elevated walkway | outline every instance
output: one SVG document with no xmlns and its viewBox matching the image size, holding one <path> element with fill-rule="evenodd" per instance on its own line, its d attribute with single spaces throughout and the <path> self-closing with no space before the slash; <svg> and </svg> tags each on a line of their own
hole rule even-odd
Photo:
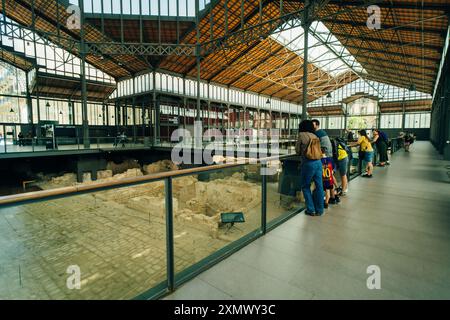
<svg viewBox="0 0 450 320">
<path fill-rule="evenodd" d="M 300 214 L 197 277 L 180 288 L 166 299 L 450 299 L 450 179 L 447 175 L 449 162 L 441 160 L 429 142 L 415 142 L 409 154 L 399 150 L 393 157 L 390 167 L 376 169 L 373 179 L 358 178 L 352 181 L 349 194 L 339 205 L 331 206 L 323 217 L 310 217 Z M 381 290 L 368 290 L 367 285 L 367 268 L 372 265 L 379 266 L 381 273 Z"/>
</svg>

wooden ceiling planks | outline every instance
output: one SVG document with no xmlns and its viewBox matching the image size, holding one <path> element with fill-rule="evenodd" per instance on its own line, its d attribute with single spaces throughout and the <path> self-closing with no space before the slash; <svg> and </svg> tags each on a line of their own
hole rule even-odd
<svg viewBox="0 0 450 320">
<path fill-rule="evenodd" d="M 381 30 L 371 30 L 366 27 L 367 15 L 366 7 L 356 8 L 353 4 L 361 4 L 361 1 L 346 1 L 334 0 L 319 13 L 325 24 L 337 38 L 366 70 L 370 79 L 402 87 L 409 87 L 412 83 L 421 91 L 431 93 L 437 73 L 445 40 L 444 36 L 448 25 L 447 12 L 443 8 L 450 7 L 450 0 L 424 1 L 431 5 L 425 9 L 415 1 L 399 0 L 383 1 L 381 5 L 382 21 Z M 301 95 L 302 81 L 301 58 L 286 48 L 276 48 L 270 39 L 240 44 L 228 49 L 208 55 L 201 62 L 201 79 L 260 93 L 288 99 Z M 220 0 L 204 16 L 200 22 L 200 42 L 204 43 L 225 36 L 225 14 L 228 18 L 227 27 L 229 34 L 259 23 L 259 0 L 250 0 L 243 3 L 242 12 L 240 0 L 228 0 L 228 13 L 224 9 L 225 0 Z M 103 58 L 90 54 L 86 61 L 117 78 L 129 77 L 134 74 L 149 69 L 149 64 L 143 58 L 128 55 L 114 56 L 114 58 Z M 41 30 L 55 33 L 58 15 L 61 21 L 66 21 L 68 15 L 63 7 L 52 0 L 34 0 L 37 11 L 44 12 L 45 16 L 39 14 L 35 26 Z M 353 80 L 356 76 L 336 78 L 310 65 L 310 93 L 316 89 L 318 94 L 324 94 Z M 160 69 L 191 76 L 196 76 L 195 58 L 183 56 L 169 56 L 161 60 Z M 110 42 L 118 39 L 117 21 L 109 20 L 105 26 L 105 34 L 101 33 L 98 21 L 89 20 L 86 29 L 86 40 L 98 42 Z M 14 15 L 13 19 L 25 25 L 31 25 L 31 0 L 5 0 L 7 15 Z M 279 2 L 263 1 L 263 20 L 276 18 L 280 13 Z M 182 43 L 196 44 L 196 30 L 190 21 L 181 27 Z M 162 30 L 161 39 L 170 43 L 177 38 L 176 28 L 173 22 L 164 22 L 166 27 Z M 155 33 L 154 21 L 145 21 L 144 35 L 146 41 L 155 40 L 159 35 Z M 136 21 L 126 21 L 125 39 L 136 40 Z M 301 9 L 304 4 L 293 0 L 284 0 L 283 11 L 286 13 Z M 75 39 L 80 34 L 61 29 L 62 36 Z M 343 8 L 349 11 L 332 18 L 325 18 Z M 73 47 L 71 52 L 77 54 L 77 48 Z M 69 41 L 64 46 L 69 47 Z"/>
<path fill-rule="evenodd" d="M 354 9 L 350 12 L 338 15 L 335 19 L 325 19 L 325 24 L 331 31 L 365 69 L 374 80 L 403 87 L 408 87 L 413 84 L 422 91 L 426 93 L 432 93 L 439 66 L 448 23 L 446 7 L 450 9 L 450 1 L 432 1 L 433 7 L 430 1 L 425 1 L 424 8 L 416 1 L 394 1 L 384 1 L 381 5 L 381 30 L 370 30 L 366 24 L 368 15 L 365 7 L 357 8 L 349 1 L 345 1 L 346 7 Z M 322 13 L 323 17 L 339 9 L 338 1 L 333 1 Z M 358 0 L 353 2 L 359 4 Z"/>
</svg>

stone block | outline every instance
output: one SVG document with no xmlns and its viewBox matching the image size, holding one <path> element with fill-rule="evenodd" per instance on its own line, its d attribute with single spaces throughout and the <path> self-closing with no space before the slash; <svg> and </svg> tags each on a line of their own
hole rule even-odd
<svg viewBox="0 0 450 320">
<path fill-rule="evenodd" d="M 77 182 L 77 178 L 75 173 L 67 173 L 61 176 L 52 178 L 50 182 L 54 185 L 57 186 L 69 186 L 74 184 Z"/>
<path fill-rule="evenodd" d="M 87 172 L 83 173 L 83 183 L 90 182 L 92 181 L 91 172 Z"/>
<path fill-rule="evenodd" d="M 143 176 L 141 169 L 137 168 L 133 168 L 135 169 L 129 169 L 125 172 L 124 173 L 116 174 L 112 177 L 116 180 L 117 180 L 125 178 L 129 178 L 134 177 Z"/>
<path fill-rule="evenodd" d="M 158 161 L 154 163 L 146 165 L 143 166 L 143 170 L 145 174 L 152 174 L 161 172 L 165 172 L 177 170 L 179 169 L 177 165 L 175 164 L 170 160 L 161 160 L 163 161 Z"/>
</svg>

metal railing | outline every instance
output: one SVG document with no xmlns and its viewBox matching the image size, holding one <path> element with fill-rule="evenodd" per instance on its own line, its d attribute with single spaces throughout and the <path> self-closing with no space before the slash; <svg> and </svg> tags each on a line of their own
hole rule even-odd
<svg viewBox="0 0 450 320">
<path fill-rule="evenodd" d="M 88 139 L 87 147 L 84 143 L 84 139 L 77 137 L 57 137 L 53 138 L 26 138 L 10 140 L 1 139 L 0 144 L 0 153 L 42 152 L 51 151 L 58 151 L 98 149 L 108 149 L 131 148 L 144 147 L 146 143 L 145 137 L 127 137 L 123 138 L 117 137 L 92 137 Z"/>
<path fill-rule="evenodd" d="M 144 291 L 145 278 L 135 282 L 129 280 L 120 285 L 129 286 L 131 282 L 137 286 L 129 290 L 134 294 L 125 297 L 140 299 L 158 298 L 174 290 L 179 286 L 259 237 L 302 210 L 304 206 L 289 190 L 278 190 L 279 186 L 275 178 L 281 174 L 283 165 L 276 165 L 278 160 L 285 161 L 291 157 L 285 156 L 245 162 L 229 163 L 204 167 L 166 172 L 143 176 L 71 186 L 50 190 L 0 197 L 0 214 L 11 219 L 23 220 L 27 224 L 33 224 L 31 217 L 37 217 L 35 221 L 45 221 L 44 230 L 51 229 L 52 223 L 60 231 L 77 240 L 69 249 L 49 244 L 52 237 L 56 236 L 31 228 L 22 236 L 32 242 L 25 245 L 38 247 L 24 255 L 14 252 L 0 256 L 0 265 L 18 265 L 18 269 L 26 269 L 22 261 L 31 261 L 30 271 L 40 267 L 26 255 L 40 255 L 39 249 L 45 248 L 43 257 L 52 252 L 47 270 L 54 269 L 62 263 L 59 258 L 85 244 L 96 253 L 104 246 L 112 247 L 109 243 L 98 242 L 97 247 L 92 247 L 95 240 L 81 234 L 79 239 L 77 229 L 110 215 L 120 219 L 129 212 L 114 212 L 109 209 L 105 197 L 120 198 L 132 191 L 139 195 L 141 191 L 157 190 L 161 186 L 157 183 L 163 182 L 164 206 L 147 214 L 149 221 L 159 215 L 163 215 L 165 234 L 165 251 L 166 255 L 164 279 L 157 284 L 154 280 Z M 257 200 L 256 213 L 252 215 L 244 210 L 247 220 L 242 226 L 242 232 L 237 232 L 230 241 L 224 240 L 231 235 L 220 231 L 219 241 L 207 236 L 205 231 L 200 231 L 198 237 L 206 244 L 197 241 L 198 245 L 207 249 L 207 253 L 199 254 L 193 245 L 192 252 L 186 252 L 185 244 L 180 239 L 194 233 L 195 225 L 182 232 L 184 225 L 180 223 L 180 212 L 177 208 L 179 202 L 174 195 L 180 196 L 177 190 L 184 182 L 178 179 L 187 178 L 191 179 L 195 175 L 199 181 L 214 181 L 216 189 L 232 188 L 235 183 L 246 185 L 246 192 L 254 194 Z M 101 289 L 95 287 L 95 283 L 104 283 L 102 274 L 121 269 L 135 265 L 126 259 L 122 265 L 117 263 L 106 264 L 105 270 L 97 270 L 96 264 L 87 274 L 97 274 L 98 279 L 90 287 L 74 298 L 91 298 L 90 293 Z M 42 291 L 38 290 L 29 295 L 22 293 L 37 287 L 35 279 L 28 278 L 26 282 L 22 280 L 17 295 L 9 295 L 0 287 L 0 297 L 13 299 L 35 297 L 42 298 L 49 289 L 43 285 Z M 141 243 L 138 238 L 134 238 L 133 230 L 144 228 L 145 215 L 136 218 L 130 214 L 132 227 L 128 236 L 135 240 L 128 250 L 133 251 L 135 246 L 144 246 L 144 252 L 153 250 L 154 243 Z M 73 293 L 66 293 L 65 282 L 58 282 L 58 289 L 54 292 L 64 292 L 64 294 L 48 297 L 57 298 L 72 297 Z M 84 256 L 84 250 L 79 249 L 77 254 L 73 254 L 67 261 L 77 263 L 76 257 Z M 151 206 L 158 200 L 151 196 L 144 201 L 144 206 Z M 47 278 L 55 278 L 53 274 L 39 274 L 40 282 L 45 283 Z M 97 228 L 116 227 L 109 219 L 107 223 L 99 223 Z M 261 170 L 266 170 L 275 167 L 275 176 L 264 175 Z M 116 299 L 123 297 L 112 289 L 108 298 Z M 127 254 L 127 249 L 115 247 L 116 255 Z M 145 237 L 158 231 L 151 228 L 143 232 Z M 122 235 L 121 227 L 127 223 L 122 219 L 116 226 Z M 108 237 L 108 232 L 95 232 L 100 237 Z M 64 223 L 67 223 L 76 230 L 64 229 Z M 158 277 L 149 268 L 150 278 Z M 227 182 L 230 177 L 238 179 L 231 184 Z M 213 193 L 204 192 L 206 197 L 214 197 Z M 71 214 L 69 204 L 74 206 L 75 213 Z M 66 215 L 60 216 L 63 211 L 71 216 L 67 221 Z M 146 269 L 147 264 L 142 264 L 138 270 Z M 188 258 L 180 258 L 176 252 L 182 256 L 182 251 Z M 82 258 L 84 264 L 89 264 L 88 258 Z M 113 259 L 110 255 L 105 255 L 104 260 Z M 3 280 L 12 283 L 14 277 Z M 83 220 L 76 215 L 80 215 L 90 220 Z M 212 178 L 220 174 L 224 178 Z M 287 206 L 285 197 L 291 201 Z M 102 257 L 97 264 L 102 265 Z M 242 196 L 237 192 L 234 197 Z M 111 240 L 114 244 L 114 233 Z M 154 242 L 161 243 L 159 238 Z M 141 257 L 139 252 L 135 257 Z M 154 257 L 160 259 L 160 254 Z M 198 256 L 193 261 L 189 259 Z"/>
<path fill-rule="evenodd" d="M 403 138 L 399 137 L 391 139 L 391 141 L 390 145 L 391 153 L 392 154 L 396 152 L 404 147 L 404 142 Z"/>
<path fill-rule="evenodd" d="M 221 147 L 225 150 L 232 149 L 235 151 L 246 149 L 272 149 L 272 142 L 279 146 L 282 154 L 292 154 L 294 149 L 296 137 L 278 137 L 273 140 L 269 137 L 259 138 L 248 140 L 243 138 L 229 139 L 218 141 L 203 140 L 201 146 L 197 146 L 193 139 L 188 140 L 172 141 L 170 137 L 158 137 L 156 143 L 153 137 L 119 137 L 90 137 L 86 146 L 83 138 L 74 137 L 36 138 L 29 138 L 0 140 L 0 154 L 34 152 L 62 151 L 79 150 L 108 149 L 120 150 L 126 148 L 163 147 L 172 147 L 181 143 L 184 146 L 193 148 L 210 146 L 211 147 Z"/>
</svg>

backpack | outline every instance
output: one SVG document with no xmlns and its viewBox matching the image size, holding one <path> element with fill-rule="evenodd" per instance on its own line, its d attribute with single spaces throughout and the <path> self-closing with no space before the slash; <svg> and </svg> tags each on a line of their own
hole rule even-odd
<svg viewBox="0 0 450 320">
<path fill-rule="evenodd" d="M 322 157 L 322 153 L 320 145 L 320 141 L 319 138 L 315 137 L 311 137 L 311 138 L 305 153 L 306 158 L 310 160 L 320 160 Z"/>
<path fill-rule="evenodd" d="M 332 139 L 331 141 L 332 145 L 332 149 L 333 159 L 335 162 L 338 161 L 338 143 L 336 139 Z"/>
<path fill-rule="evenodd" d="M 338 161 L 339 157 L 339 147 L 345 151 L 346 152 L 349 159 L 352 159 L 352 152 L 343 139 L 338 137 L 339 138 L 335 138 L 332 144 L 333 146 L 333 159 L 337 161 Z"/>
</svg>

